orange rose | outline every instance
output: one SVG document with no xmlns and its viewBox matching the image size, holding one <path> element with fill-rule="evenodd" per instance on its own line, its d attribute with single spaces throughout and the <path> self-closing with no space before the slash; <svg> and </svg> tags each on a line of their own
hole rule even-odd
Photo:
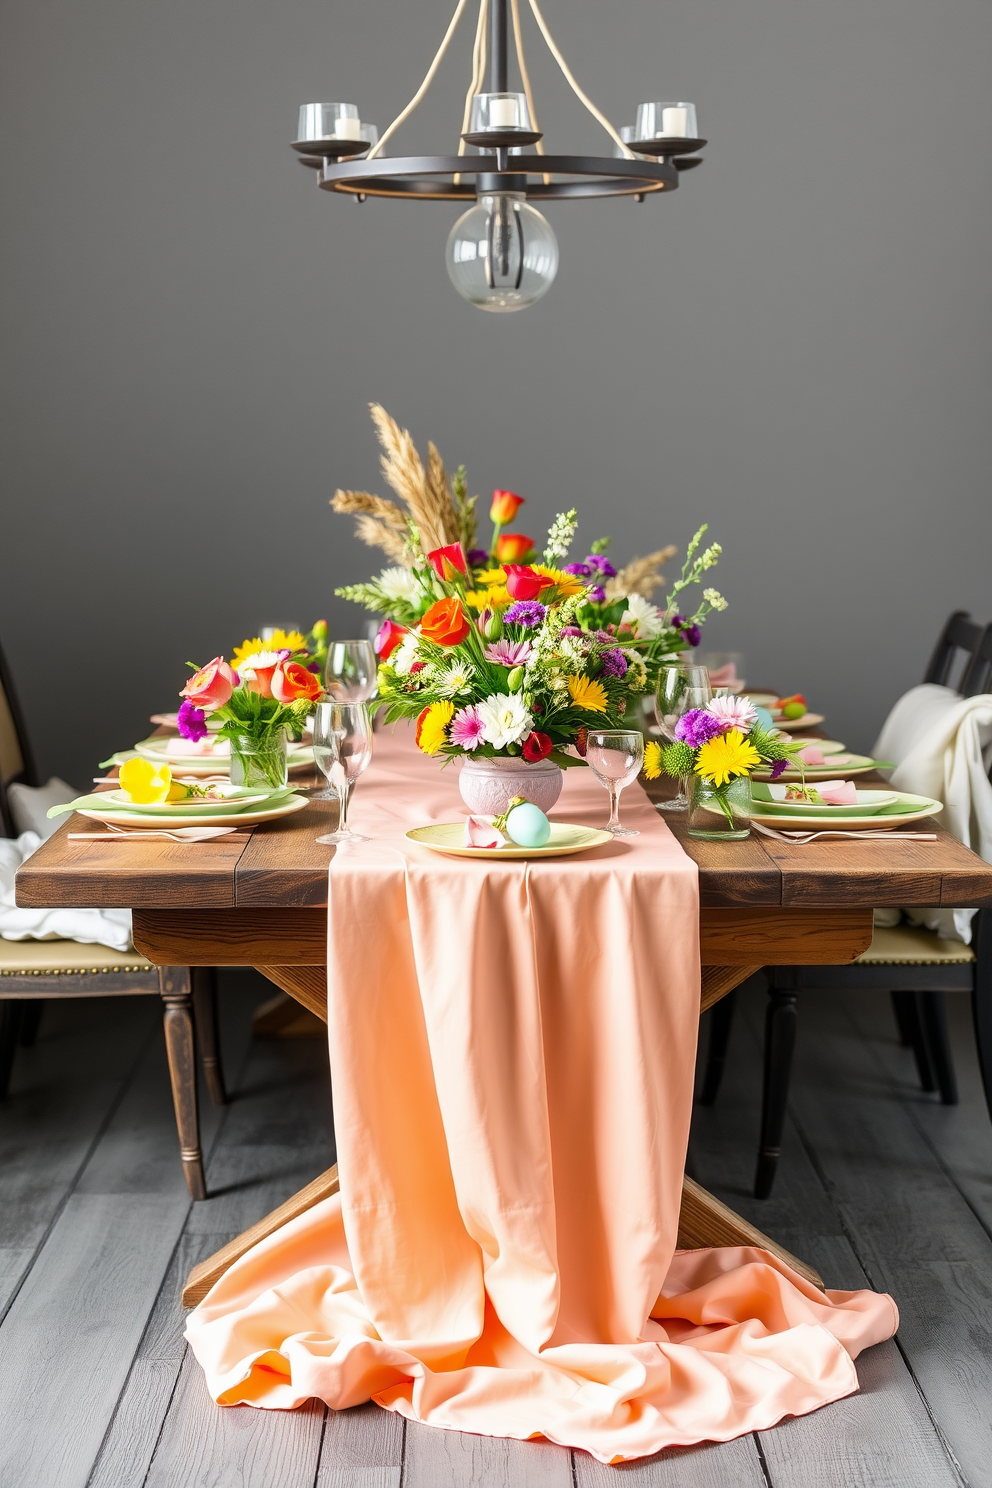
<svg viewBox="0 0 992 1488">
<path fill-rule="evenodd" d="M 245 686 L 248 691 L 256 693 L 265 698 L 270 698 L 272 694 L 272 680 L 277 668 L 278 662 L 269 666 L 249 668 L 244 671 Z"/>
<path fill-rule="evenodd" d="M 496 558 L 501 563 L 515 563 L 524 558 L 534 550 L 534 540 L 530 537 L 519 533 L 499 535 L 496 545 Z"/>
<path fill-rule="evenodd" d="M 185 697 L 197 707 L 206 711 L 212 711 L 223 706 L 230 700 L 234 687 L 238 685 L 238 676 L 222 657 L 217 657 L 196 672 L 181 692 L 181 696 Z"/>
<path fill-rule="evenodd" d="M 506 525 L 513 521 L 520 506 L 524 503 L 524 499 L 512 492 L 496 488 L 493 493 L 490 515 L 491 521 L 501 526 Z"/>
<path fill-rule="evenodd" d="M 466 617 L 460 599 L 453 597 L 436 601 L 422 617 L 420 628 L 421 635 L 435 644 L 442 646 L 453 646 L 462 642 L 469 634 L 470 624 Z"/>
<path fill-rule="evenodd" d="M 271 680 L 271 694 L 279 703 L 288 704 L 301 699 L 314 700 L 320 696 L 323 690 L 317 676 L 301 664 L 293 662 L 281 662 L 274 670 Z"/>
</svg>

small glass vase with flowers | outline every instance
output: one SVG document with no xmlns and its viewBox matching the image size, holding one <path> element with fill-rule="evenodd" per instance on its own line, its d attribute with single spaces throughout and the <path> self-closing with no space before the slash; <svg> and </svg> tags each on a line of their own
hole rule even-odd
<svg viewBox="0 0 992 1488">
<path fill-rule="evenodd" d="M 739 840 L 749 836 L 751 811 L 751 774 L 754 769 L 770 767 L 773 781 L 791 764 L 798 764 L 802 743 L 785 742 L 776 731 L 763 728 L 751 700 L 744 695 L 714 698 L 705 708 L 689 709 L 674 727 L 675 741 L 667 746 L 653 741 L 645 746 L 643 773 L 647 779 L 656 779 L 663 773 L 689 782 L 688 834 L 695 838 Z"/>
<path fill-rule="evenodd" d="M 207 716 L 222 721 L 216 737 L 228 739 L 230 750 L 230 778 L 233 784 L 269 790 L 284 788 L 288 780 L 287 736 L 299 740 L 312 705 L 322 692 L 321 680 L 309 667 L 306 650 L 296 652 L 304 659 L 294 659 L 294 649 L 287 645 L 263 648 L 259 641 L 247 641 L 235 651 L 234 666 L 219 656 L 196 671 L 181 693 L 183 699 L 176 724 L 181 737 L 197 742 L 207 735 Z"/>
</svg>

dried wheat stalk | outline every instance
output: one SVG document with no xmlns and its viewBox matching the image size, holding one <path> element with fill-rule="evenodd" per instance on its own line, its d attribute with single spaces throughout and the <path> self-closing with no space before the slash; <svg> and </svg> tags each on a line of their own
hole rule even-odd
<svg viewBox="0 0 992 1488">
<path fill-rule="evenodd" d="M 357 536 L 368 545 L 380 548 L 391 558 L 409 566 L 410 558 L 406 550 L 407 520 L 403 512 L 395 503 L 368 492 L 345 491 L 339 489 L 331 500 L 332 509 L 338 513 L 355 515 Z"/>
<path fill-rule="evenodd" d="M 642 557 L 633 559 L 611 579 L 607 581 L 605 588 L 608 601 L 630 594 L 636 593 L 649 598 L 664 579 L 660 571 L 663 566 L 677 551 L 676 547 L 671 545 Z"/>
<path fill-rule="evenodd" d="M 385 525 L 366 514 L 359 514 L 356 521 L 356 534 L 367 545 L 381 548 L 390 559 L 405 566 L 410 567 L 410 559 L 404 537 L 393 527 Z"/>
<path fill-rule="evenodd" d="M 427 552 L 457 539 L 458 524 L 442 464 L 436 450 L 431 453 L 432 476 L 429 480 L 409 432 L 401 429 L 381 405 L 371 404 L 371 412 L 384 453 L 381 458 L 383 473 L 390 486 L 407 506 L 420 532 L 422 545 Z"/>
</svg>

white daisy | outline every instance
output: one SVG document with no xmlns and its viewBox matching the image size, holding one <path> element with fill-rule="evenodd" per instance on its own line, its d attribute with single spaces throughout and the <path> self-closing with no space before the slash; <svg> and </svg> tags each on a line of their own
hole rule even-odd
<svg viewBox="0 0 992 1488">
<path fill-rule="evenodd" d="M 627 597 L 625 610 L 621 618 L 621 626 L 628 625 L 634 627 L 638 638 L 642 640 L 649 640 L 658 636 L 664 628 L 662 615 L 658 608 L 642 595 L 632 594 Z"/>
<path fill-rule="evenodd" d="M 389 663 L 397 674 L 403 676 L 409 675 L 412 666 L 418 659 L 419 637 L 415 632 L 410 632 L 395 649 L 389 659 Z"/>
<path fill-rule="evenodd" d="M 421 591 L 417 578 L 411 570 L 401 566 L 391 566 L 383 570 L 375 582 L 383 597 L 393 602 L 402 601 L 416 602 L 420 597 Z"/>
<path fill-rule="evenodd" d="M 499 694 L 488 697 L 477 705 L 478 714 L 483 723 L 483 739 L 495 748 L 501 749 L 512 743 L 518 742 L 533 730 L 533 719 L 521 696 Z"/>
<path fill-rule="evenodd" d="M 453 698 L 467 689 L 474 674 L 474 668 L 466 662 L 460 662 L 456 661 L 439 675 L 436 684 L 437 689 L 445 698 Z"/>
</svg>

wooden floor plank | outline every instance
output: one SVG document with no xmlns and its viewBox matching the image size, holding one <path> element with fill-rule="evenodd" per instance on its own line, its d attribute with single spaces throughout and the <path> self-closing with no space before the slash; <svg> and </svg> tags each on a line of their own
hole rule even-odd
<svg viewBox="0 0 992 1488">
<path fill-rule="evenodd" d="M 170 1194 L 78 1194 L 70 1197 L 0 1330 L 0 1376 L 3 1380 L 4 1431 L 0 1434 L 0 1484 L 38 1484 L 48 1488 L 84 1488 L 183 1224 L 185 1210 Z"/>
<path fill-rule="evenodd" d="M 859 1262 L 874 1286 L 892 1293 L 901 1311 L 900 1344 L 931 1412 L 971 1488 L 992 1488 L 992 1287 L 992 1242 L 901 1103 L 901 1092 L 852 1025 L 841 997 L 831 993 L 803 993 L 792 1107 L 807 1143 L 814 1151 Z"/>
<path fill-rule="evenodd" d="M 576 1488 L 645 1488 L 768 1488 L 754 1436 L 747 1435 L 730 1442 L 671 1448 L 653 1457 L 614 1466 L 604 1465 L 583 1452 L 574 1453 Z"/>
<path fill-rule="evenodd" d="M 759 1437 L 774 1488 L 930 1488 L 952 1488 L 959 1481 L 896 1344 L 889 1342 L 866 1351 L 857 1362 L 861 1392 L 810 1415 L 785 1421 Z M 723 1085 L 715 1108 L 695 1108 L 691 1148 L 702 1177 L 747 1216 L 778 1234 L 788 1235 L 790 1244 L 817 1264 L 828 1286 L 851 1289 L 870 1285 L 844 1234 L 843 1221 L 794 1128 L 787 1129 L 779 1178 L 770 1200 L 758 1202 L 748 1193 L 757 1147 L 760 1092 L 760 1031 L 766 994 L 759 987 L 741 997 L 742 1016 L 734 1029 Z M 817 1039 L 816 1022 L 804 1029 L 804 1038 Z M 843 1070 L 834 1069 L 829 1086 L 835 1091 Z"/>
<path fill-rule="evenodd" d="M 201 1369 L 188 1351 L 181 1367 L 178 1384 L 145 1482 L 148 1488 L 248 1488 L 313 1488 L 318 1462 L 325 1407 L 314 1401 L 294 1411 L 257 1410 L 247 1407 L 218 1408 L 208 1396 Z"/>
<path fill-rule="evenodd" d="M 142 1488 L 173 1396 L 187 1346 L 184 1339 L 185 1313 L 177 1304 L 177 1294 L 186 1268 L 197 1263 L 213 1244 L 213 1236 L 181 1236 L 108 1428 L 87 1488 Z"/>
<path fill-rule="evenodd" d="M 344 1411 L 328 1410 L 315 1488 L 400 1488 L 402 1468 L 405 1421 L 398 1414 L 370 1403 Z"/>
<path fill-rule="evenodd" d="M 573 1488 L 570 1451 L 545 1441 L 522 1441 L 463 1433 L 407 1421 L 402 1488 L 486 1488 Z"/>
</svg>

